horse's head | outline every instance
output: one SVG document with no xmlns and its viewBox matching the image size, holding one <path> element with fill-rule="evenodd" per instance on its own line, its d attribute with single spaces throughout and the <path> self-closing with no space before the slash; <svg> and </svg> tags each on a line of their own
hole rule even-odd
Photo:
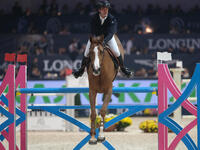
<svg viewBox="0 0 200 150">
<path fill-rule="evenodd" d="M 102 45 L 104 38 L 103 36 L 100 36 L 96 37 L 90 37 L 91 46 L 90 47 L 89 55 L 91 62 L 92 69 L 93 73 L 93 75 L 97 76 L 100 75 L 102 60 L 103 62 L 104 50 L 103 45 Z"/>
</svg>

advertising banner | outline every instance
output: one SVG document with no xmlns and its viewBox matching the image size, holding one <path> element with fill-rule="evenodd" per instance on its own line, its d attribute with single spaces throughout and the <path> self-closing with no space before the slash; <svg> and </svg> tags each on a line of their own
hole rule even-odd
<svg viewBox="0 0 200 150">
<path fill-rule="evenodd" d="M 112 105 L 156 105 L 157 103 L 157 95 L 150 93 L 117 93 L 112 95 L 110 103 Z M 68 99 L 66 99 L 65 94 L 52 96 L 53 95 L 48 95 L 42 96 L 27 96 L 27 100 L 28 104 L 40 104 L 38 105 L 45 104 L 62 105 L 66 105 L 66 103 Z M 114 87 L 157 87 L 157 80 L 115 80 L 113 84 Z M 54 80 L 52 81 L 28 81 L 27 86 L 29 88 L 57 88 L 66 87 L 65 84 L 65 80 L 56 81 Z M 70 101 L 75 101 L 76 105 L 78 100 L 78 105 L 89 105 L 89 94 L 87 93 L 81 93 L 77 100 L 77 98 L 77 94 L 74 99 L 70 99 Z M 103 96 L 102 94 L 98 94 L 97 99 L 97 105 L 101 105 L 103 102 Z M 169 103 L 172 103 L 174 100 L 171 94 L 169 93 L 168 92 Z M 187 88 L 187 83 L 183 83 L 181 87 L 183 92 L 186 86 Z M 191 95 L 192 98 L 196 97 L 196 90 L 194 90 Z M 19 103 L 20 101 L 19 96 L 16 96 L 16 102 Z M 6 93 L 8 89 L 6 89 L 5 93 Z"/>
</svg>

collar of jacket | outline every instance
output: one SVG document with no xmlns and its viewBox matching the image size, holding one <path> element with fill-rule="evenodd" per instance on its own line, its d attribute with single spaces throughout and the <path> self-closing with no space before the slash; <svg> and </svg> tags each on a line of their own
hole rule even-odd
<svg viewBox="0 0 200 150">
<path fill-rule="evenodd" d="M 101 23 L 102 26 L 103 24 L 107 18 L 108 16 L 107 14 L 107 16 L 103 18 L 99 15 Z"/>
</svg>

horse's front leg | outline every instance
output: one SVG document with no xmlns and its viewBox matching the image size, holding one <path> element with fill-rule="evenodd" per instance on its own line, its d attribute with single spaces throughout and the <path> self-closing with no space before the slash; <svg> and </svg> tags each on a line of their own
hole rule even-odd
<svg viewBox="0 0 200 150">
<path fill-rule="evenodd" d="M 89 144 L 97 144 L 97 139 L 95 137 L 95 132 L 96 126 L 95 128 L 96 114 L 95 106 L 96 104 L 96 97 L 97 93 L 91 90 L 90 92 L 89 90 L 89 97 L 90 101 L 91 113 L 90 117 L 91 121 L 91 128 L 90 135 L 91 133 L 91 138 L 89 142 Z"/>
<path fill-rule="evenodd" d="M 99 130 L 98 142 L 101 142 L 105 141 L 105 137 L 103 132 L 104 128 L 104 119 L 107 111 L 107 107 L 110 101 L 112 93 L 112 87 L 108 92 L 104 93 L 103 105 L 100 111 L 101 117 L 100 129 Z"/>
</svg>

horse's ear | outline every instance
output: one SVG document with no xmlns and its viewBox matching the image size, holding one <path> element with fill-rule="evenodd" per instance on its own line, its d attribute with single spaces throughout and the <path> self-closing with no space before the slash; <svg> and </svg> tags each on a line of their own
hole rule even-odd
<svg viewBox="0 0 200 150">
<path fill-rule="evenodd" d="M 90 34 L 90 42 L 92 43 L 93 42 L 93 38 Z"/>
</svg>

